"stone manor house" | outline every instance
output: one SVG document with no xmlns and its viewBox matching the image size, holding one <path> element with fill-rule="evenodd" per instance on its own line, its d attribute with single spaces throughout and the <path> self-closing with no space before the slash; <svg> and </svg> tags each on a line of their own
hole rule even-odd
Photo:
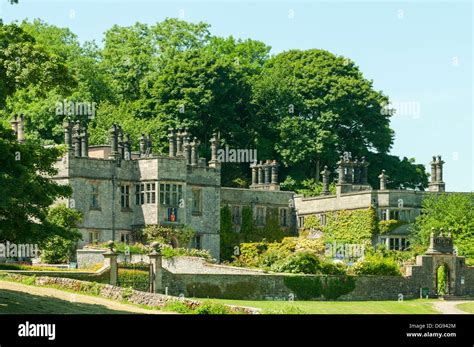
<svg viewBox="0 0 474 347">
<path fill-rule="evenodd" d="M 66 121 L 64 125 L 64 140 L 68 150 L 64 157 L 56 162 L 58 173 L 53 179 L 62 184 L 69 184 L 74 191 L 67 205 L 81 211 L 84 217 L 79 229 L 83 237 L 79 246 L 113 240 L 127 242 L 133 241 L 135 233 L 140 233 L 146 225 L 190 226 L 197 232 L 191 247 L 209 250 L 215 259 L 219 259 L 220 237 L 220 207 L 228 205 L 232 212 L 232 221 L 236 230 L 241 226 L 243 206 L 251 206 L 256 226 L 264 226 L 270 211 L 277 213 L 280 226 L 296 234 L 298 227 L 302 227 L 307 216 L 314 215 L 319 217 L 321 225 L 325 225 L 327 213 L 340 210 L 363 209 L 373 206 L 381 220 L 395 219 L 412 222 L 420 212 L 422 201 L 427 195 L 446 191 L 443 179 L 443 162 L 440 156 L 432 158 L 430 191 L 398 190 L 386 190 L 387 174 L 381 172 L 379 189 L 373 189 L 367 182 L 368 163 L 362 158 L 353 160 L 342 157 L 338 164 L 337 195 L 331 195 L 329 191 L 329 170 L 326 166 L 322 172 L 323 182 L 323 196 L 306 198 L 288 191 L 280 191 L 278 180 L 278 163 L 268 160 L 251 163 L 252 183 L 249 189 L 221 187 L 221 164 L 218 159 L 218 140 L 216 136 L 210 139 L 211 161 L 199 157 L 199 141 L 186 130 L 169 129 L 169 155 L 154 154 L 150 137 L 143 134 L 139 140 L 139 152 L 131 151 L 131 137 L 115 124 L 109 129 L 110 145 L 89 146 L 87 130 L 78 123 Z M 385 242 L 390 249 L 404 249 L 407 245 L 407 224 L 373 242 Z M 24 118 L 15 116 L 11 122 L 19 142 L 24 141 Z"/>
</svg>

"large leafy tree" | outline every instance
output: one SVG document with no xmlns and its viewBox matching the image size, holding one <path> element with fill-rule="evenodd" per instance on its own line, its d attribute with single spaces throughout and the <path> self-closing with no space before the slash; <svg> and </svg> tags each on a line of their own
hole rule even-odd
<svg viewBox="0 0 474 347">
<path fill-rule="evenodd" d="M 306 176 L 310 175 L 319 179 L 320 163 L 334 165 L 340 153 L 347 151 L 359 156 L 366 155 L 370 151 L 377 153 L 387 153 L 393 142 L 393 132 L 389 126 L 389 112 L 384 112 L 383 106 L 388 102 L 388 98 L 380 92 L 374 90 L 371 81 L 365 79 L 355 64 L 346 58 L 336 56 L 324 50 L 313 49 L 304 51 L 292 50 L 277 55 L 267 61 L 260 77 L 255 81 L 253 98 L 259 115 L 259 140 L 268 139 L 267 143 L 271 144 L 285 165 L 303 170 Z"/>
<path fill-rule="evenodd" d="M 60 236 L 67 237 L 68 235 L 63 233 L 64 229 L 54 227 L 51 222 L 47 220 L 48 208 L 57 198 L 65 198 L 71 194 L 70 187 L 57 184 L 47 177 L 56 174 L 54 164 L 63 151 L 59 148 L 45 148 L 33 142 L 18 143 L 12 130 L 0 125 L 0 240 L 7 240 L 18 243 L 40 243 L 57 233 Z"/>
<path fill-rule="evenodd" d="M 112 99 L 113 95 L 105 80 L 104 74 L 98 63 L 100 59 L 100 50 L 92 43 L 86 43 L 81 46 L 76 37 L 70 30 L 50 25 L 39 20 L 30 23 L 25 21 L 21 25 L 21 29 L 33 38 L 37 45 L 41 46 L 47 54 L 54 57 L 66 67 L 69 78 L 77 82 L 72 85 L 53 84 L 46 88 L 40 84 L 31 84 L 18 88 L 7 100 L 7 114 L 22 113 L 28 115 L 27 135 L 31 139 L 36 139 L 40 142 L 49 143 L 62 141 L 62 122 L 65 112 L 57 112 L 57 104 L 85 103 L 96 108 L 101 101 Z M 71 116 L 86 123 L 95 114 L 87 115 L 75 114 Z"/>
<path fill-rule="evenodd" d="M 445 233 L 450 232 L 452 233 L 454 245 L 457 247 L 459 255 L 474 259 L 474 194 L 470 193 L 443 193 L 431 195 L 423 201 L 422 213 L 416 219 L 412 233 L 412 245 L 417 246 L 423 246 L 425 250 L 428 246 L 432 227 L 438 232 L 440 228 L 444 228 Z"/>
<path fill-rule="evenodd" d="M 34 38 L 16 24 L 4 25 L 0 22 L 0 108 L 4 108 L 7 97 L 11 95 L 20 88 L 26 88 L 33 85 L 46 89 L 54 87 L 66 88 L 74 84 L 74 80 L 70 78 L 67 68 L 58 56 L 50 54 L 47 51 L 42 45 L 37 43 Z"/>
</svg>

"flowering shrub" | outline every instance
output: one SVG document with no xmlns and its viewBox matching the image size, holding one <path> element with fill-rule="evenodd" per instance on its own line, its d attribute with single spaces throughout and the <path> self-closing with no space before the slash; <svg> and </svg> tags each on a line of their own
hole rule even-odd
<svg viewBox="0 0 474 347">
<path fill-rule="evenodd" d="M 368 275 L 391 276 L 402 276 L 398 263 L 394 259 L 385 257 L 379 254 L 371 254 L 373 255 L 368 255 L 354 264 L 351 269 L 351 273 L 355 275 Z"/>
</svg>

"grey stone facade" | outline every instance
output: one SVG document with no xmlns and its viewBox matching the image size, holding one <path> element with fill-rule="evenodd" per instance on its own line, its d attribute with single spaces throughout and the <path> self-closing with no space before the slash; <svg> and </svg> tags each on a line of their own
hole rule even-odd
<svg viewBox="0 0 474 347">
<path fill-rule="evenodd" d="M 409 223 L 394 230 L 386 235 L 381 236 L 373 242 L 386 244 L 390 248 L 397 244 L 400 250 L 405 243 L 410 225 L 420 213 L 423 200 L 430 195 L 445 192 L 445 184 L 443 180 L 443 162 L 440 156 L 434 156 L 431 164 L 432 168 L 431 179 L 428 191 L 408 190 L 397 190 L 387 189 L 386 185 L 389 173 L 384 171 L 379 175 L 380 183 L 379 189 L 373 189 L 367 182 L 367 172 L 369 164 L 362 158 L 359 162 L 357 158 L 353 161 L 342 157 L 338 163 L 338 177 L 335 195 L 329 195 L 328 190 L 329 182 L 323 170 L 323 196 L 305 198 L 300 194 L 294 196 L 298 227 L 303 227 L 305 218 L 312 215 L 319 217 L 321 225 L 325 224 L 326 213 L 347 210 L 366 209 L 372 206 L 376 211 L 377 217 L 381 220 L 397 220 Z M 397 240 L 396 244 L 390 240 Z"/>
<path fill-rule="evenodd" d="M 233 189 L 221 187 L 221 165 L 216 158 L 217 144 L 216 135 L 211 140 L 212 157 L 208 164 L 205 158 L 198 157 L 199 141 L 191 136 L 188 130 L 177 131 L 169 129 L 169 155 L 157 155 L 152 153 L 152 144 L 149 136 L 142 135 L 140 139 L 140 152 L 131 152 L 131 139 L 119 126 L 114 124 L 109 131 L 110 145 L 89 147 L 87 131 L 79 123 L 73 124 L 66 121 L 64 125 L 65 135 L 64 140 L 68 147 L 66 155 L 55 163 L 58 173 L 53 179 L 62 184 L 69 184 L 73 190 L 71 198 L 66 202 L 69 207 L 79 210 L 83 215 L 83 222 L 78 226 L 83 238 L 79 246 L 111 240 L 129 242 L 147 225 L 190 226 L 196 231 L 196 236 L 191 245 L 178 245 L 185 247 L 189 246 L 209 250 L 214 258 L 219 259 L 220 247 L 220 207 L 225 204 L 246 205 L 257 207 L 285 209 L 281 214 L 287 216 L 288 222 L 285 226 L 290 228 L 293 211 L 288 204 L 292 198 L 293 192 L 279 192 L 277 180 L 276 162 L 271 162 L 272 169 L 268 169 L 271 180 L 272 191 L 263 190 L 261 185 L 252 189 Z"/>
</svg>

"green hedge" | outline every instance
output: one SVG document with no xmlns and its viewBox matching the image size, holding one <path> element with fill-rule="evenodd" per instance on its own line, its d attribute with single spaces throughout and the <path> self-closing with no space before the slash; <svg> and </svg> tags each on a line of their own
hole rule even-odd
<svg viewBox="0 0 474 347">
<path fill-rule="evenodd" d="M 129 269 L 119 268 L 118 271 L 118 282 L 121 287 L 130 287 L 136 290 L 141 291 L 149 291 L 149 271 Z"/>
<path fill-rule="evenodd" d="M 355 288 L 355 278 L 351 276 L 289 276 L 284 278 L 284 283 L 287 288 L 294 292 L 297 299 L 305 300 L 316 299 L 321 299 L 334 300 L 345 294 L 352 292 Z"/>
</svg>

